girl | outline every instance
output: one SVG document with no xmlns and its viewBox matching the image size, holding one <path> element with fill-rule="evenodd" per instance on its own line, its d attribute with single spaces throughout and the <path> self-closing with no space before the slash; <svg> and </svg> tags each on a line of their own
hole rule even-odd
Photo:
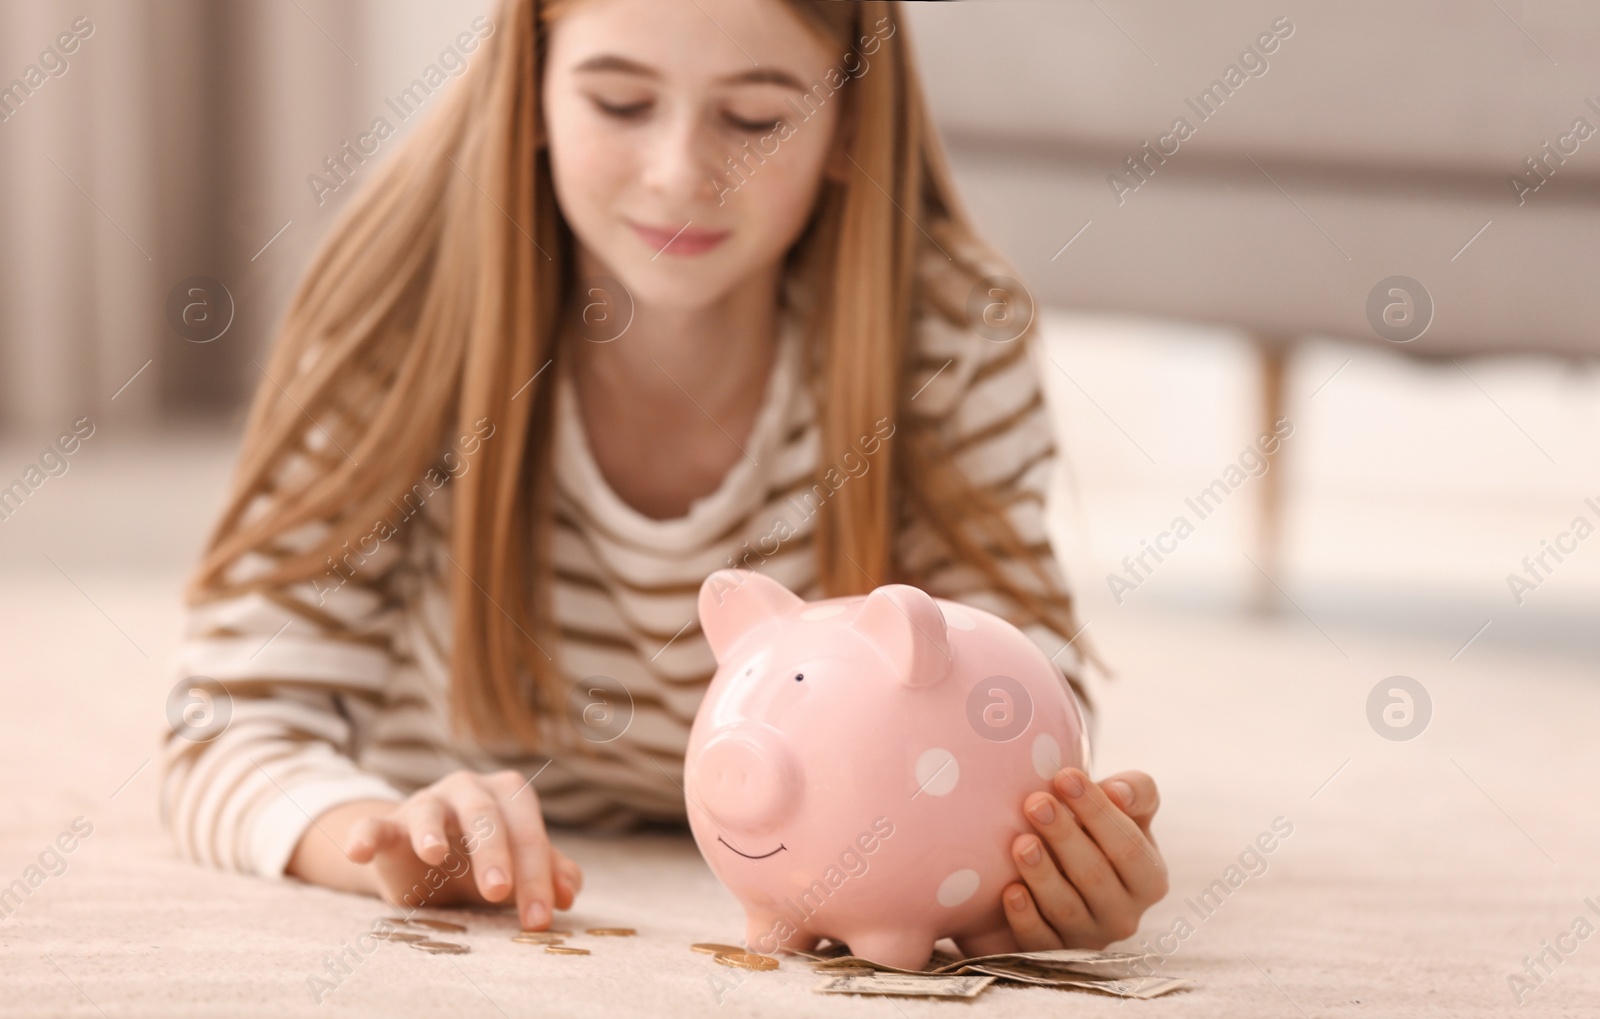
<svg viewBox="0 0 1600 1019">
<path fill-rule="evenodd" d="M 952 189 L 896 3 L 801 0 L 500 0 L 467 72 L 342 214 L 293 299 L 251 411 L 234 483 L 189 591 L 190 621 L 178 668 L 223 713 L 205 734 L 176 726 L 164 753 L 163 815 L 183 853 L 212 866 L 366 892 L 409 905 L 514 901 L 524 927 L 544 928 L 581 890 L 582 870 L 549 843 L 545 822 L 617 830 L 686 820 L 680 776 L 688 729 L 715 666 L 694 613 L 700 581 L 725 565 L 759 569 L 807 599 L 858 593 L 898 580 L 999 613 L 1026 630 L 1083 700 L 1072 606 L 1045 534 L 1043 507 L 1056 448 L 1032 362 L 1032 321 L 1008 326 L 1002 262 L 977 239 Z M 1165 868 L 1148 828 L 1159 801 L 1150 776 L 1130 771 L 1098 784 L 1071 768 L 1023 804 L 1037 829 L 1013 846 L 1021 877 L 1002 894 L 1020 947 L 1100 946 L 1133 934 L 1142 911 L 1166 894 Z"/>
</svg>

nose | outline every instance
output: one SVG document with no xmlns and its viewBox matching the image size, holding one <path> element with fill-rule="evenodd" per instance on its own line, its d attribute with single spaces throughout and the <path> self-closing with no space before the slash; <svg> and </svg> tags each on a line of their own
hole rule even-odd
<svg viewBox="0 0 1600 1019">
<path fill-rule="evenodd" d="M 747 831 L 763 829 L 781 822 L 796 805 L 802 786 L 799 769 L 782 735 L 742 724 L 722 730 L 702 747 L 691 782 L 697 801 L 718 826 Z"/>
<path fill-rule="evenodd" d="M 643 175 L 646 184 L 676 207 L 687 207 L 715 192 L 714 184 L 719 168 L 716 164 L 715 146 L 706 135 L 705 127 L 692 116 L 685 116 L 664 124 L 655 141 L 647 150 L 647 161 Z"/>
</svg>

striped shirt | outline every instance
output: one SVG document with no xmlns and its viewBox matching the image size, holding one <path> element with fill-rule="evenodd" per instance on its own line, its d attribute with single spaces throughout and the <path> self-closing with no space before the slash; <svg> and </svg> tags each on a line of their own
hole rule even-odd
<svg viewBox="0 0 1600 1019">
<path fill-rule="evenodd" d="M 650 519 L 624 502 L 606 483 L 585 439 L 571 379 L 557 368 L 554 449 L 555 513 L 553 606 L 562 644 L 551 653 L 578 694 L 573 711 L 599 710 L 582 730 L 596 752 L 541 754 L 483 746 L 453 734 L 449 721 L 450 605 L 450 485 L 417 486 L 412 515 L 338 588 L 311 581 L 211 600 L 191 608 L 173 668 L 176 677 L 204 676 L 227 689 L 227 727 L 206 743 L 170 734 L 163 750 L 162 816 L 182 854 L 221 869 L 279 877 L 312 818 L 340 803 L 368 798 L 397 800 L 455 770 L 517 769 L 531 777 L 547 822 L 610 830 L 685 819 L 682 773 L 689 728 L 716 666 L 697 619 L 697 591 L 709 572 L 732 565 L 755 567 L 806 599 L 821 598 L 813 547 L 814 518 L 834 489 L 852 483 L 852 458 L 819 480 L 820 428 L 806 380 L 806 351 L 797 314 L 785 310 L 765 395 L 744 451 L 717 487 L 675 519 Z M 938 418 L 960 467 L 999 499 L 1029 550 L 1064 589 L 1044 520 L 1056 446 L 1031 341 L 996 343 L 949 324 L 929 308 L 917 316 L 908 378 L 909 413 Z M 926 591 L 1021 621 L 1014 604 L 996 591 L 976 568 L 954 560 L 925 523 L 908 517 L 895 541 L 903 563 Z M 341 455 L 318 429 L 310 429 L 274 487 Z M 1066 635 L 1036 622 L 1023 629 L 1074 683 L 1082 664 Z M 246 581 L 272 564 L 269 554 L 251 553 L 233 564 L 229 580 Z M 328 529 L 313 522 L 280 542 L 286 548 L 311 548 Z M 1039 584 L 1019 563 L 1003 561 L 1009 574 L 1033 591 Z M 259 494 L 247 514 L 269 507 L 270 491 Z M 543 719 L 545 730 L 574 723 L 563 717 Z M 1093 704 L 1084 705 L 1093 736 Z"/>
</svg>

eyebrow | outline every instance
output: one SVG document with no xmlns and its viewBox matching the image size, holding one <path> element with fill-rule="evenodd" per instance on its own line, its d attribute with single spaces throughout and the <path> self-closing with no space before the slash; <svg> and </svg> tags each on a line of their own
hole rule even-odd
<svg viewBox="0 0 1600 1019">
<path fill-rule="evenodd" d="M 750 69 L 717 79 L 718 84 L 774 84 L 802 92 L 808 91 L 806 87 L 790 73 L 775 67 L 759 65 Z M 628 73 L 659 81 L 661 74 L 653 68 L 616 54 L 601 54 L 588 58 L 573 69 L 578 72 L 617 72 Z"/>
</svg>

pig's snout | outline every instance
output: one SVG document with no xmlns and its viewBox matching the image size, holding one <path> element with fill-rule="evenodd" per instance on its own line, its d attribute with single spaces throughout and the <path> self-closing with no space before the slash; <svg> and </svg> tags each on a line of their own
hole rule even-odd
<svg viewBox="0 0 1600 1019">
<path fill-rule="evenodd" d="M 799 802 L 802 783 L 798 766 L 781 734 L 746 725 L 730 727 L 710 739 L 700 752 L 695 774 L 695 792 L 701 806 L 719 826 L 745 830 L 760 830 L 780 823 Z"/>
</svg>

